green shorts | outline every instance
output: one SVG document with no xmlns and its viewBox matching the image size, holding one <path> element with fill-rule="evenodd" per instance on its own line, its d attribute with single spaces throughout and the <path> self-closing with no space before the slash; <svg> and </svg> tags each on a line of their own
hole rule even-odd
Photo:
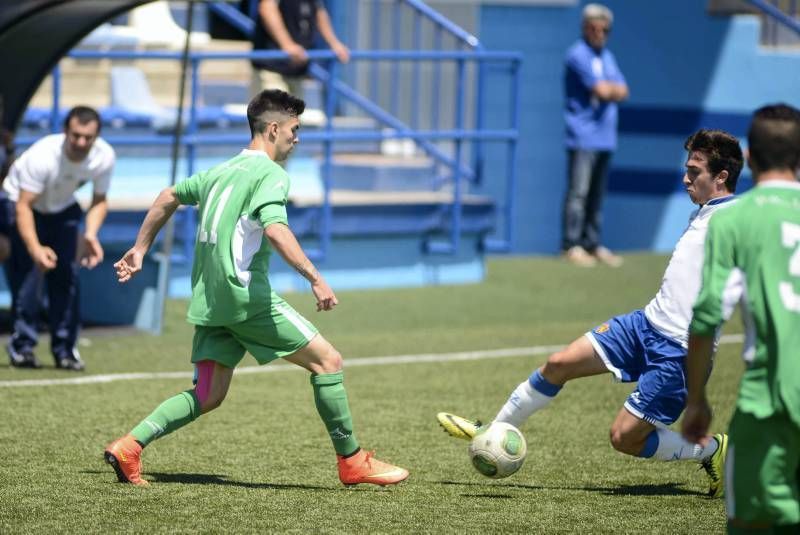
<svg viewBox="0 0 800 535">
<path fill-rule="evenodd" d="M 800 523 L 800 499 L 798 495 L 798 480 L 800 476 L 800 429 L 784 414 L 776 414 L 766 419 L 758 419 L 751 415 L 737 410 L 731 420 L 729 432 L 729 445 L 726 462 L 726 486 L 725 493 L 728 518 L 749 524 L 788 525 Z"/>
<path fill-rule="evenodd" d="M 266 364 L 278 358 L 286 357 L 305 347 L 319 331 L 282 299 L 273 294 L 273 298 L 270 310 L 239 323 L 223 326 L 211 326 L 195 325 L 191 362 L 196 363 L 203 360 L 211 360 L 233 369 L 248 351 L 259 364 Z"/>
</svg>

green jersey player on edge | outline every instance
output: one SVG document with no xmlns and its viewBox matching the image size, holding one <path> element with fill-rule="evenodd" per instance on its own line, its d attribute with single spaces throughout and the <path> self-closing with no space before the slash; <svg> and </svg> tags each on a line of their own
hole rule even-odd
<svg viewBox="0 0 800 535">
<path fill-rule="evenodd" d="M 687 361 L 688 400 L 683 422 L 683 433 L 687 440 L 702 442 L 711 420 L 711 410 L 705 395 L 705 380 L 710 367 L 713 333 L 729 314 L 739 296 L 728 291 L 737 277 L 744 282 L 745 293 L 741 298 L 746 335 L 743 355 L 746 363 L 729 432 L 729 447 L 726 465 L 726 504 L 729 533 L 800 533 L 800 297 L 800 184 L 796 179 L 800 166 L 800 110 L 781 104 L 763 107 L 755 112 L 748 134 L 749 150 L 748 161 L 757 187 L 741 196 L 739 203 L 713 217 L 707 236 L 702 288 L 694 307 Z"/>
<path fill-rule="evenodd" d="M 309 282 L 319 311 L 330 311 L 339 303 L 334 293 L 304 253 L 287 222 L 288 174 L 276 163 L 286 159 L 298 141 L 299 118 L 306 103 L 280 90 L 266 90 L 258 94 L 248 105 L 247 113 L 252 142 L 237 157 L 161 191 L 146 215 L 134 245 L 115 265 L 119 282 L 126 283 L 142 269 L 142 261 L 160 229 L 180 205 L 197 205 L 200 215 L 192 274 L 192 296 L 187 318 L 195 327 L 191 359 L 195 367 L 194 388 L 166 400 L 127 434 L 105 448 L 105 459 L 115 470 L 119 481 L 143 486 L 149 483 L 141 477 L 141 452 L 151 441 L 174 431 L 219 406 L 225 398 L 236 365 L 248 351 L 262 365 L 281 357 L 310 371 L 316 406 L 337 453 L 339 479 L 346 485 L 365 483 L 384 485 L 399 483 L 408 477 L 407 470 L 379 461 L 360 448 L 355 436 L 343 381 L 342 356 L 314 327 L 271 289 L 267 275 L 270 253 L 274 249 Z"/>
</svg>

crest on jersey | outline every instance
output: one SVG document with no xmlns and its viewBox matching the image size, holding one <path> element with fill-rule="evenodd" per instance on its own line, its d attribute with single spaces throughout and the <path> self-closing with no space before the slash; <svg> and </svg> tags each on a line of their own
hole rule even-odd
<svg viewBox="0 0 800 535">
<path fill-rule="evenodd" d="M 602 334 L 608 331 L 609 329 L 609 324 L 607 323 L 603 323 L 603 324 L 597 327 L 594 332 L 597 334 Z"/>
</svg>

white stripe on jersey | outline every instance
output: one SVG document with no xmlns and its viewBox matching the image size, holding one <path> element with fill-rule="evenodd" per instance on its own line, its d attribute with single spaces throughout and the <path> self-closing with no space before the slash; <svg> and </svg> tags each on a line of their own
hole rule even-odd
<svg viewBox="0 0 800 535">
<path fill-rule="evenodd" d="M 231 241 L 231 251 L 234 262 L 234 269 L 238 280 L 244 287 L 248 287 L 252 274 L 249 270 L 253 256 L 258 252 L 261 246 L 263 238 L 263 228 L 254 220 L 249 219 L 246 215 L 242 215 L 237 222 Z"/>
<path fill-rule="evenodd" d="M 756 344 L 756 334 L 755 319 L 752 313 L 747 295 L 747 280 L 746 275 L 740 268 L 734 268 L 726 283 L 723 293 L 723 310 L 725 322 L 729 319 L 732 314 L 736 304 L 739 303 L 744 331 L 744 336 L 742 352 L 742 357 L 744 361 L 750 363 L 755 358 Z M 734 274 L 738 272 L 738 277 Z"/>
<path fill-rule="evenodd" d="M 620 370 L 612 364 L 605 352 L 605 350 L 601 344 L 597 341 L 592 331 L 588 331 L 585 335 L 592 345 L 596 352 L 604 363 L 606 367 L 614 376 L 616 382 L 622 382 L 622 374 Z"/>
<path fill-rule="evenodd" d="M 695 211 L 690 218 L 689 225 L 678 241 L 665 271 L 661 286 L 656 296 L 644 309 L 646 317 L 653 327 L 665 336 L 676 341 L 684 347 L 688 347 L 688 329 L 691 321 L 693 305 L 699 293 L 702 282 L 702 269 L 704 258 L 704 244 L 710 219 L 714 212 L 733 204 L 735 200 L 707 204 Z"/>
<path fill-rule="evenodd" d="M 305 324 L 305 320 L 295 311 L 287 305 L 279 304 L 275 308 L 284 315 L 300 332 L 309 342 L 316 334 Z"/>
</svg>

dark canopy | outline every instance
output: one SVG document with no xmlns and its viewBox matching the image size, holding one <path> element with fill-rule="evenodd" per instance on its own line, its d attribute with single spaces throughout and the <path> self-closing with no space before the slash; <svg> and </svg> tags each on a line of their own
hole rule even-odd
<svg viewBox="0 0 800 535">
<path fill-rule="evenodd" d="M 102 23 L 134 8 L 154 0 L 1 0 L 0 5 L 0 90 L 4 103 L 3 126 L 10 130 L 15 130 L 29 101 L 42 81 L 65 54 L 84 37 Z"/>
</svg>

